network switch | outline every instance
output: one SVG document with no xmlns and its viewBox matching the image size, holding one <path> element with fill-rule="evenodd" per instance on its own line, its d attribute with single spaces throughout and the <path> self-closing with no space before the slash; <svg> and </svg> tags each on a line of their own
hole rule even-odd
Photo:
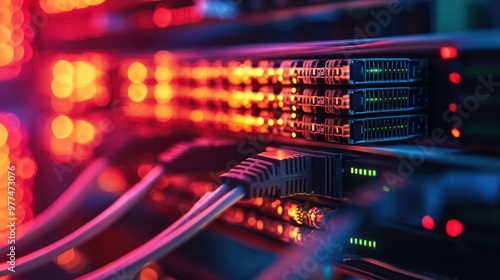
<svg viewBox="0 0 500 280">
<path fill-rule="evenodd" d="M 405 83 L 424 82 L 427 78 L 427 61 L 422 59 L 396 58 L 369 58 L 367 59 L 340 59 L 280 60 L 261 60 L 255 63 L 249 60 L 242 62 L 235 61 L 223 62 L 219 60 L 212 62 L 204 60 L 193 63 L 182 62 L 177 65 L 178 80 L 192 82 L 200 84 L 231 84 L 235 85 L 250 84 L 313 85 L 355 85 Z"/>
<path fill-rule="evenodd" d="M 401 87 L 379 88 L 337 89 L 307 88 L 290 87 L 276 88 L 269 86 L 265 86 L 258 88 L 235 86 L 207 87 L 184 87 L 180 86 L 175 89 L 184 93 L 178 99 L 181 103 L 186 104 L 194 103 L 219 108 L 227 107 L 236 109 L 243 108 L 278 109 L 285 111 L 293 111 L 306 113 L 340 115 L 353 115 L 373 113 L 386 113 L 412 111 L 424 109 L 428 106 L 427 91 L 425 87 Z"/>
</svg>

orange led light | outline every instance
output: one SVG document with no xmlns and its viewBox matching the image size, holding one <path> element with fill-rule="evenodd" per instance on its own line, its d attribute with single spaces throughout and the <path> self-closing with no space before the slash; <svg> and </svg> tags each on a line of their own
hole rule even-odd
<svg viewBox="0 0 500 280">
<path fill-rule="evenodd" d="M 129 80 L 135 83 L 141 83 L 146 79 L 148 72 L 148 71 L 145 65 L 140 62 L 135 61 L 128 67 L 127 74 Z"/>
<path fill-rule="evenodd" d="M 263 230 L 264 226 L 264 224 L 262 220 L 258 220 L 256 224 L 258 230 Z"/>
<path fill-rule="evenodd" d="M 90 6 L 94 6 L 99 5 L 105 2 L 105 0 L 40 0 L 40 6 L 44 12 L 51 14 L 58 13 L 66 12 L 77 9 L 81 9 L 86 8 Z"/>
<path fill-rule="evenodd" d="M 460 138 L 461 134 L 460 130 L 456 128 L 453 128 L 451 131 L 452 136 L 456 138 Z"/>
<path fill-rule="evenodd" d="M 57 117 L 52 121 L 52 131 L 55 137 L 59 139 L 63 139 L 68 137 L 72 134 L 74 126 L 72 120 L 66 116 L 62 115 L 61 115 Z"/>
</svg>

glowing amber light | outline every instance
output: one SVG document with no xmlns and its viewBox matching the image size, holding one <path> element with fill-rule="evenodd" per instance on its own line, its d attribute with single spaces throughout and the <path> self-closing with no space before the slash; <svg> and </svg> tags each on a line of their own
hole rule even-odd
<svg viewBox="0 0 500 280">
<path fill-rule="evenodd" d="M 200 110 L 193 110 L 191 113 L 191 118 L 193 122 L 199 122 L 203 121 L 204 115 L 202 111 Z"/>
<path fill-rule="evenodd" d="M 73 123 L 69 117 L 62 115 L 57 117 L 52 121 L 52 131 L 55 137 L 59 139 L 63 139 L 68 137 L 72 134 L 73 130 Z"/>
<path fill-rule="evenodd" d="M 167 103 L 172 97 L 173 95 L 171 87 L 167 84 L 158 84 L 155 88 L 154 95 L 157 102 L 163 104 Z"/>
<path fill-rule="evenodd" d="M 74 84 L 71 82 L 61 82 L 55 79 L 53 79 L 51 85 L 51 89 L 53 94 L 58 98 L 66 98 L 70 97 L 74 89 Z"/>
<path fill-rule="evenodd" d="M 143 64 L 139 62 L 133 62 L 129 67 L 127 73 L 129 80 L 136 83 L 140 83 L 144 81 L 147 76 L 148 72 L 146 66 Z"/>
<path fill-rule="evenodd" d="M 4 66 L 9 64 L 13 61 L 14 55 L 14 49 L 9 45 L 2 43 L 0 43 L 0 66 Z"/>
<path fill-rule="evenodd" d="M 256 225 L 258 230 L 263 230 L 264 226 L 264 224 L 262 220 L 258 220 Z"/>
<path fill-rule="evenodd" d="M 451 131 L 452 136 L 456 138 L 460 138 L 461 134 L 460 130 L 456 128 L 453 128 Z"/>
<path fill-rule="evenodd" d="M 172 78 L 172 72 L 166 67 L 162 66 L 158 66 L 155 71 L 155 79 L 160 82 L 160 81 L 165 82 L 169 82 Z"/>
<path fill-rule="evenodd" d="M 0 147 L 4 146 L 7 140 L 8 136 L 8 131 L 4 125 L 0 123 Z"/>
<path fill-rule="evenodd" d="M 280 234 L 284 233 L 283 232 L 283 227 L 280 223 L 277 227 L 277 232 Z"/>
<path fill-rule="evenodd" d="M 134 83 L 130 85 L 128 89 L 128 95 L 131 100 L 135 102 L 141 102 L 146 98 L 148 90 L 146 86 L 142 83 Z"/>
<path fill-rule="evenodd" d="M 97 93 L 97 87 L 95 83 L 89 83 L 77 89 L 76 94 L 76 101 L 85 101 L 90 99 L 94 97 Z"/>
<path fill-rule="evenodd" d="M 11 40 L 12 34 L 10 30 L 6 25 L 0 24 L 0 43 L 7 43 Z"/>
<path fill-rule="evenodd" d="M 282 206 L 278 206 L 277 209 L 277 213 L 278 215 L 282 215 L 283 213 L 283 207 Z"/>
<path fill-rule="evenodd" d="M 172 113 L 172 108 L 169 106 L 161 104 L 157 104 L 154 109 L 154 113 L 157 119 L 162 122 L 165 122 L 171 119 L 173 112 Z"/>
<path fill-rule="evenodd" d="M 99 176 L 97 180 L 99 186 L 103 191 L 110 192 L 122 192 L 127 188 L 128 184 L 124 177 L 122 172 L 117 167 L 111 167 L 104 170 Z"/>
<path fill-rule="evenodd" d="M 68 82 L 73 80 L 74 72 L 75 74 L 75 69 L 72 63 L 66 60 L 59 60 L 54 64 L 52 72 L 53 74 L 54 79 L 55 79 L 60 82 Z"/>
<path fill-rule="evenodd" d="M 74 63 L 75 71 L 75 80 L 78 85 L 81 85 L 90 83 L 94 81 L 97 75 L 95 67 L 91 64 L 87 62 L 83 61 L 77 61 Z"/>
<path fill-rule="evenodd" d="M 90 123 L 86 121 L 81 120 L 77 120 L 75 123 L 75 138 L 76 142 L 84 144 L 84 143 L 88 143 L 92 141 L 95 137 L 96 133 L 96 130 L 94 126 Z"/>
<path fill-rule="evenodd" d="M 101 4 L 105 2 L 105 0 L 40 0 L 40 6 L 44 12 L 49 13 L 56 13 L 67 12 L 76 9 L 80 9 Z"/>
</svg>

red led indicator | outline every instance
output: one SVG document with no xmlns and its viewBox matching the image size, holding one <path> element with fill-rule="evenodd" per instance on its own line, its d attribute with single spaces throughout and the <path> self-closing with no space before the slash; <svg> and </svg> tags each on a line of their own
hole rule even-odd
<svg viewBox="0 0 500 280">
<path fill-rule="evenodd" d="M 454 84 L 459 84 L 461 81 L 461 76 L 459 73 L 455 72 L 454 72 L 449 75 L 449 77 L 450 81 Z"/>
<path fill-rule="evenodd" d="M 440 49 L 440 52 L 442 59 L 452 59 L 457 57 L 458 55 L 458 51 L 456 48 L 448 46 L 445 46 Z"/>
<path fill-rule="evenodd" d="M 453 128 L 451 131 L 452 136 L 456 138 L 460 138 L 461 134 L 460 130 L 456 128 Z"/>
<path fill-rule="evenodd" d="M 459 221 L 455 219 L 451 219 L 447 222 L 446 226 L 446 230 L 447 234 L 451 237 L 457 237 L 462 234 L 463 230 L 463 224 Z"/>
<path fill-rule="evenodd" d="M 452 112 L 456 112 L 457 108 L 457 105 L 455 103 L 451 103 L 449 106 L 449 110 Z"/>
<path fill-rule="evenodd" d="M 435 223 L 432 217 L 427 215 L 422 218 L 422 225 L 425 229 L 429 230 L 433 230 L 435 227 Z"/>
<path fill-rule="evenodd" d="M 161 28 L 164 28 L 168 26 L 172 23 L 172 11 L 169 9 L 163 7 L 159 7 L 161 8 L 156 9 L 153 15 L 153 20 L 156 25 Z"/>
</svg>

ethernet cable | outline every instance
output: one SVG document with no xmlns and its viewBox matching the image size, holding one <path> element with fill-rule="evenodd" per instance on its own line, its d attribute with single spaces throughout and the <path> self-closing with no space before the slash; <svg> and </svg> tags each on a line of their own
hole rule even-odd
<svg viewBox="0 0 500 280">
<path fill-rule="evenodd" d="M 101 232 L 110 226 L 138 202 L 155 184 L 158 179 L 167 171 L 178 172 L 201 171 L 211 171 L 219 169 L 232 159 L 237 159 L 243 156 L 237 152 L 238 142 L 231 140 L 196 139 L 190 142 L 185 142 L 177 144 L 159 156 L 161 163 L 155 167 L 139 182 L 119 198 L 109 207 L 96 217 L 72 233 L 61 239 L 45 247 L 20 258 L 16 259 L 16 269 L 22 272 L 26 272 L 38 267 L 52 260 L 62 253 L 85 242 Z M 194 162 L 202 155 L 212 156 L 219 153 L 219 161 L 213 162 L 200 161 Z M 0 265 L 0 276 L 9 274 L 7 263 Z M 180 166 L 180 162 L 188 162 L 193 164 Z M 221 193 L 214 192 L 217 198 Z M 208 202 L 212 202 L 209 198 Z"/>
<path fill-rule="evenodd" d="M 95 187 L 95 182 L 97 177 L 103 170 L 109 166 L 109 158 L 101 157 L 92 161 L 91 163 L 55 201 L 42 212 L 34 217 L 30 222 L 21 226 L 26 229 L 16 242 L 17 247 L 26 246 L 33 243 L 49 231 L 58 225 L 70 215 Z M 7 244 L 0 248 L 0 254 L 6 252 L 11 245 Z"/>
<path fill-rule="evenodd" d="M 133 138 L 121 134 L 116 139 L 112 139 L 114 145 L 111 151 L 107 151 L 105 156 L 102 156 L 92 161 L 63 193 L 50 205 L 41 213 L 34 217 L 34 219 L 22 226 L 25 230 L 23 234 L 16 241 L 16 247 L 24 247 L 37 241 L 46 233 L 55 227 L 71 215 L 80 204 L 96 186 L 95 182 L 100 173 L 109 166 L 112 159 L 130 143 Z M 6 252 L 11 245 L 7 244 L 0 248 L 0 254 Z"/>
<path fill-rule="evenodd" d="M 145 263 L 157 259 L 169 253 L 181 245 L 212 221 L 226 209 L 230 207 L 243 198 L 247 199 L 265 196 L 289 196 L 303 193 L 307 194 L 314 192 L 313 183 L 317 180 L 327 183 L 332 181 L 331 172 L 314 172 L 320 170 L 325 170 L 325 164 L 334 158 L 336 154 L 318 154 L 301 152 L 290 150 L 268 148 L 265 152 L 261 153 L 255 158 L 249 158 L 221 176 L 221 180 L 226 183 L 210 195 L 224 193 L 226 189 L 232 189 L 211 205 L 212 196 L 194 205 L 192 210 L 175 223 L 143 245 L 109 264 L 77 279 L 81 280 L 110 279 L 117 273 L 123 273 L 132 276 L 138 273 Z M 202 211 L 197 216 L 196 211 Z"/>
<path fill-rule="evenodd" d="M 221 213 L 244 197 L 244 188 L 235 188 L 227 193 L 214 203 L 209 206 L 194 218 L 179 226 L 174 229 L 170 227 L 137 249 L 129 253 L 108 265 L 102 268 L 81 277 L 77 280 L 98 279 L 112 279 L 116 273 L 124 273 L 131 276 L 136 274 L 142 267 L 146 263 L 152 260 L 157 259 L 177 248 L 188 240 L 203 228 L 218 217 Z M 149 250 L 143 250 L 143 248 L 153 248 Z"/>
</svg>

